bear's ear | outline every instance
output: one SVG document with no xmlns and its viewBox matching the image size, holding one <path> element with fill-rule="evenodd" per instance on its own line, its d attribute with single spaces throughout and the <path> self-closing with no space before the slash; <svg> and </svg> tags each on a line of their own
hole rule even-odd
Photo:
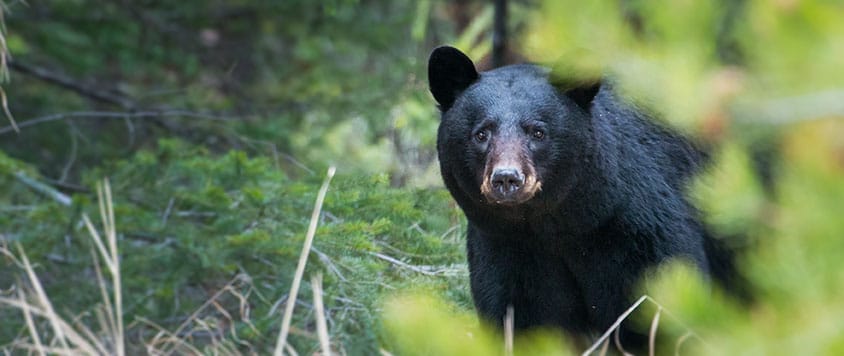
<svg viewBox="0 0 844 356">
<path fill-rule="evenodd" d="M 434 49 L 429 58 L 428 71 L 429 89 L 440 106 L 440 110 L 445 111 L 451 107 L 457 96 L 478 79 L 478 74 L 472 61 L 463 53 L 455 48 L 447 46 L 442 46 Z"/>
<path fill-rule="evenodd" d="M 602 86 L 602 82 L 598 79 L 594 80 L 571 80 L 556 76 L 552 74 L 549 80 L 552 86 L 556 87 L 558 91 L 568 98 L 585 111 L 590 112 L 591 110 L 592 102 Z"/>
<path fill-rule="evenodd" d="M 590 84 L 577 86 L 569 89 L 564 92 L 566 96 L 573 100 L 576 104 L 587 112 L 591 111 L 592 102 L 602 86 L 600 82 L 596 82 Z"/>
</svg>

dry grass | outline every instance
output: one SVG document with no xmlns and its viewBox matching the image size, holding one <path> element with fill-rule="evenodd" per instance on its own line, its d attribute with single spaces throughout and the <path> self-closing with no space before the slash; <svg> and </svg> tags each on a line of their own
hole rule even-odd
<svg viewBox="0 0 844 356">
<path fill-rule="evenodd" d="M 79 322 L 79 315 L 69 319 L 60 315 L 54 308 L 23 248 L 16 244 L 16 253 L 5 243 L 5 239 L 0 239 L 0 253 L 15 263 L 25 274 L 27 283 L 17 283 L 17 298 L 0 297 L 0 304 L 17 309 L 22 313 L 28 333 L 2 348 L 5 353 L 25 352 L 41 355 L 115 355 L 122 356 L 126 354 L 126 337 L 124 327 L 119 253 L 110 185 L 107 180 L 97 186 L 100 218 L 103 226 L 98 230 L 87 215 L 83 214 L 82 218 L 97 252 L 92 251 L 92 260 L 103 303 L 94 308 L 98 330 Z M 237 276 L 219 290 L 173 331 L 169 331 L 153 322 L 136 316 L 138 329 L 151 329 L 157 332 L 144 342 L 144 351 L 151 355 L 193 354 L 240 355 L 243 349 L 252 350 L 251 344 L 237 338 L 234 328 L 235 321 L 242 321 L 256 331 L 249 319 L 250 311 L 248 297 L 254 290 L 249 276 L 241 274 Z M 307 334 L 290 326 L 293 308 L 318 223 L 321 209 L 330 181 L 335 171 L 332 166 L 319 192 L 292 287 L 290 290 L 275 353 L 298 354 L 286 341 L 287 335 L 292 332 Z M 323 356 L 332 354 L 322 297 L 321 275 L 312 279 L 318 338 Z M 224 307 L 224 298 L 237 300 L 238 310 L 234 315 Z M 199 335 L 211 340 L 200 345 L 194 341 Z M 101 258 L 110 278 L 105 276 L 100 265 Z M 205 318 L 209 313 L 215 313 L 218 318 Z"/>
<path fill-rule="evenodd" d="M 657 308 L 652 319 L 649 331 L 648 340 L 648 354 L 652 356 L 656 354 L 656 338 L 660 319 L 663 313 L 664 313 L 687 330 L 685 334 L 676 340 L 675 345 L 675 354 L 679 356 L 682 345 L 691 337 L 698 339 L 703 345 L 708 346 L 703 339 L 689 328 L 683 325 L 681 321 L 673 315 L 661 304 L 648 295 L 643 295 L 630 306 L 626 311 L 622 313 L 612 325 L 587 349 L 581 354 L 584 356 L 595 354 L 602 355 L 607 355 L 611 337 L 618 353 L 625 355 L 633 355 L 624 348 L 619 338 L 620 328 L 621 324 L 636 310 L 646 301 L 654 304 Z"/>
<path fill-rule="evenodd" d="M 0 2 L 0 82 L 5 83 L 9 82 L 8 60 L 11 58 L 8 50 L 6 39 L 5 14 L 8 10 L 6 6 L 5 2 Z M 15 132 L 19 133 L 20 131 L 9 107 L 6 93 L 2 86 L 0 86 L 0 106 L 2 106 L 3 111 Z"/>
<path fill-rule="evenodd" d="M 16 340 L 13 347 L 41 354 L 51 354 L 125 355 L 122 313 L 122 299 L 116 233 L 110 187 L 107 180 L 97 186 L 100 214 L 106 239 L 105 243 L 87 215 L 82 215 L 93 241 L 99 251 L 99 256 L 92 253 L 104 304 L 98 313 L 101 328 L 97 333 L 85 325 L 75 321 L 71 322 L 62 317 L 56 312 L 23 248 L 17 244 L 17 254 L 12 253 L 7 246 L 3 246 L 3 254 L 11 258 L 25 273 L 29 285 L 19 285 L 18 299 L 0 298 L 0 303 L 19 309 L 23 314 L 26 322 L 30 340 Z M 98 257 L 104 259 L 111 278 L 113 294 L 109 297 L 106 283 L 99 267 Z M 33 316 L 46 320 L 52 332 L 45 341 L 41 338 L 49 333 L 38 330 Z"/>
<path fill-rule="evenodd" d="M 323 355 L 328 356 L 332 354 L 330 345 L 330 341 L 323 303 L 322 290 L 322 277 L 319 273 L 311 279 L 314 303 L 314 311 L 316 315 L 317 329 L 317 333 L 319 338 L 321 350 Z"/>
</svg>

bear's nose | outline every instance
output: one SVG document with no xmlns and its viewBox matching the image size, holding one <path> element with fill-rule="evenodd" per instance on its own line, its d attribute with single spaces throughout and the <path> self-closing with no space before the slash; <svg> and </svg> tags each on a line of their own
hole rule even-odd
<svg viewBox="0 0 844 356">
<path fill-rule="evenodd" d="M 524 185 L 524 177 L 518 169 L 512 168 L 496 168 L 493 172 L 491 179 L 492 187 L 498 192 L 503 195 L 507 195 L 517 191 Z"/>
</svg>

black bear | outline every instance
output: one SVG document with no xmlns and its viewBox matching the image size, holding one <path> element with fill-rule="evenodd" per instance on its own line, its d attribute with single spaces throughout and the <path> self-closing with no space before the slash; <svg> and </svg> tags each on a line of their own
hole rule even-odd
<svg viewBox="0 0 844 356">
<path fill-rule="evenodd" d="M 633 303 L 636 282 L 651 268 L 673 257 L 689 260 L 705 275 L 712 271 L 707 251 L 711 242 L 694 208 L 684 196 L 684 187 L 703 164 L 706 156 L 690 141 L 649 119 L 644 113 L 619 99 L 608 82 L 560 89 L 546 69 L 532 64 L 513 65 L 478 73 L 469 57 L 453 47 L 438 47 L 430 55 L 428 72 L 430 89 L 441 110 L 437 147 L 442 177 L 447 188 L 468 219 L 467 249 L 472 295 L 479 315 L 500 326 L 509 305 L 514 308 L 514 326 L 519 329 L 548 325 L 584 335 L 604 331 Z"/>
</svg>

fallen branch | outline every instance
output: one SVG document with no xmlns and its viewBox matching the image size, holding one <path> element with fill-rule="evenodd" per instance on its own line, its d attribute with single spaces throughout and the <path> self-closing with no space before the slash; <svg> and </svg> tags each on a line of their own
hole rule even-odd
<svg viewBox="0 0 844 356">
<path fill-rule="evenodd" d="M 367 252 L 371 255 L 400 267 L 405 268 L 429 276 L 446 275 L 450 273 L 456 273 L 459 269 L 452 266 L 451 268 L 445 267 L 439 267 L 427 265 L 412 265 L 387 255 L 375 252 Z"/>
<path fill-rule="evenodd" d="M 48 185 L 40 182 L 28 176 L 21 171 L 14 173 L 14 176 L 22 183 L 35 191 L 52 199 L 65 206 L 70 206 L 72 201 L 70 197 L 62 193 Z"/>
</svg>

